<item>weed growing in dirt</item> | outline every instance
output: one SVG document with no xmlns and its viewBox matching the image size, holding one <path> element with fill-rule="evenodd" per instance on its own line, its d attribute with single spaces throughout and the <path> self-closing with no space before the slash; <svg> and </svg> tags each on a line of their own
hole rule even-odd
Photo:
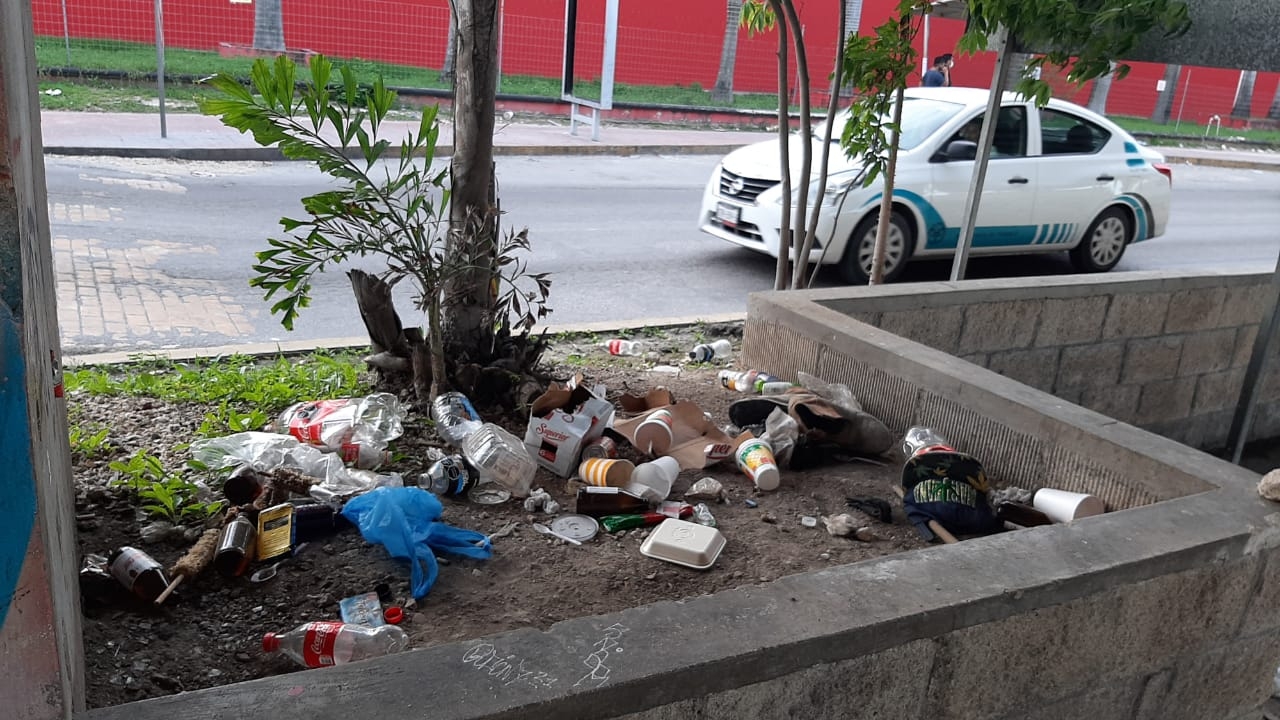
<svg viewBox="0 0 1280 720">
<path fill-rule="evenodd" d="M 222 510 L 224 501 L 202 502 L 198 500 L 199 487 L 177 476 L 168 476 L 165 480 L 148 483 L 138 491 L 138 497 L 142 501 L 141 508 L 153 518 L 168 521 L 176 525 L 191 521 L 202 521 Z"/>
<path fill-rule="evenodd" d="M 206 413 L 195 433 L 197 437 L 204 438 L 220 437 L 227 434 L 247 431 L 260 430 L 270 422 L 270 415 L 260 410 L 254 408 L 242 413 L 224 400 L 215 411 Z"/>
<path fill-rule="evenodd" d="M 96 368 L 77 369 L 66 372 L 65 383 L 69 392 L 93 395 L 124 395 L 153 397 L 169 402 L 232 403 L 248 407 L 249 421 L 256 422 L 253 412 L 271 414 L 301 400 L 365 395 L 372 390 L 362 378 L 358 357 L 353 353 L 332 353 L 317 351 L 295 361 L 284 357 L 268 360 L 242 356 L 179 363 L 163 360 L 155 360 L 118 371 Z M 244 422 L 245 415 L 225 416 L 227 422 Z M 242 429 L 232 425 L 233 432 Z"/>
<path fill-rule="evenodd" d="M 137 493 L 145 486 L 166 479 L 167 474 L 160 459 L 150 454 L 145 450 L 138 450 L 126 460 L 113 461 L 107 466 L 117 474 L 110 484 L 114 487 L 123 487 Z"/>
<path fill-rule="evenodd" d="M 69 428 L 68 435 L 71 451 L 74 457 L 78 459 L 90 460 L 106 456 L 117 448 L 108 439 L 110 428 L 106 426 L 86 425 L 75 424 Z"/>
<path fill-rule="evenodd" d="M 223 501 L 205 502 L 199 501 L 200 487 L 176 474 L 168 472 L 158 458 L 143 450 L 138 450 L 125 461 L 112 461 L 109 466 L 117 475 L 110 485 L 131 490 L 141 503 L 139 507 L 152 517 L 178 524 L 191 521 L 202 521 L 221 510 L 224 505 Z"/>
</svg>

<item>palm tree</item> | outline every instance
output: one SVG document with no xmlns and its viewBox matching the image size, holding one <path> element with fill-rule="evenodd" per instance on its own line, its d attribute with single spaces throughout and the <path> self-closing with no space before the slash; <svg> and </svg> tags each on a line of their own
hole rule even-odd
<svg viewBox="0 0 1280 720">
<path fill-rule="evenodd" d="M 1256 70 L 1246 70 L 1241 73 L 1235 100 L 1231 113 L 1231 117 L 1246 118 L 1251 117 L 1253 95 L 1257 74 Z"/>
<path fill-rule="evenodd" d="M 726 19 L 719 70 L 711 96 L 712 101 L 724 104 L 732 104 L 733 98 L 733 84 L 743 0 L 727 0 Z"/>
<path fill-rule="evenodd" d="M 1158 94 L 1155 108 L 1151 117 L 1152 121 L 1165 124 L 1170 120 L 1173 102 L 1180 76 L 1181 65 L 1171 64 L 1166 66 L 1163 80 L 1164 90 Z"/>
<path fill-rule="evenodd" d="M 255 4 L 255 13 L 253 43 L 253 49 L 275 52 L 284 52 L 286 48 L 284 34 L 282 10 L 282 0 L 258 0 Z"/>
<path fill-rule="evenodd" d="M 1113 75 L 1110 72 L 1097 78 L 1092 86 L 1087 104 L 1087 108 L 1099 114 L 1105 115 L 1106 108 L 1110 90 L 1112 85 Z M 1112 71 L 1114 71 L 1115 64 L 1111 63 Z"/>
</svg>

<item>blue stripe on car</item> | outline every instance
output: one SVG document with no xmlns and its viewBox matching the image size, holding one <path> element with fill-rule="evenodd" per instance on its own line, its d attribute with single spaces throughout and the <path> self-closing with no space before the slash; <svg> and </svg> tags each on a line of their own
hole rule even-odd
<svg viewBox="0 0 1280 720">
<path fill-rule="evenodd" d="M 914 192 L 898 189 L 894 189 L 894 198 L 906 200 L 915 206 L 924 221 L 926 249 L 953 249 L 957 247 L 961 228 L 947 226 L 940 214 L 926 199 Z M 975 228 L 972 243 L 973 247 L 1006 247 L 1032 244 L 1040 227 L 1033 225 L 1024 226 L 996 226 Z M 862 209 L 867 208 L 881 199 L 884 193 L 877 193 L 865 202 Z"/>
<path fill-rule="evenodd" d="M 1139 199 L 1129 195 L 1121 195 L 1116 199 L 1128 205 L 1132 209 L 1137 222 L 1133 242 L 1144 240 L 1148 238 L 1150 234 L 1150 227 L 1145 206 Z"/>
</svg>

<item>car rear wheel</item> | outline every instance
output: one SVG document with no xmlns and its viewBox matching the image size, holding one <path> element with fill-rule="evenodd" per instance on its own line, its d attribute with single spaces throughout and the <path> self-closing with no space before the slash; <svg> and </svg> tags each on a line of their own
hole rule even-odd
<svg viewBox="0 0 1280 720">
<path fill-rule="evenodd" d="M 868 284 L 871 273 L 879 216 L 878 211 L 867 216 L 856 226 L 840 264 L 841 277 L 849 284 Z M 887 236 L 883 278 L 885 283 L 892 282 L 903 273 L 912 249 L 912 239 L 910 226 L 900 211 L 892 211 Z"/>
<path fill-rule="evenodd" d="M 1103 211 L 1090 225 L 1081 241 L 1070 253 L 1073 265 L 1081 273 L 1097 273 L 1109 271 L 1119 262 L 1127 246 L 1133 239 L 1132 221 L 1128 213 L 1119 207 L 1112 207 Z"/>
</svg>

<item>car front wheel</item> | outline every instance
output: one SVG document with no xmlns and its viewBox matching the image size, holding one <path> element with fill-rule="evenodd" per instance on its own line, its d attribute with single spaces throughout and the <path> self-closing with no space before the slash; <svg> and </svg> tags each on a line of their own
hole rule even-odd
<svg viewBox="0 0 1280 720">
<path fill-rule="evenodd" d="M 871 274 L 879 216 L 878 212 L 867 216 L 857 225 L 846 249 L 840 265 L 841 276 L 849 284 L 868 284 Z M 911 252 L 912 244 L 911 232 L 907 222 L 900 212 L 894 211 L 890 217 L 884 261 L 883 281 L 887 283 L 895 280 L 904 270 Z"/>
<path fill-rule="evenodd" d="M 1128 213 L 1117 207 L 1111 207 L 1102 212 L 1088 228 L 1080 243 L 1070 253 L 1073 265 L 1080 273 L 1097 273 L 1109 271 L 1118 263 L 1133 236 L 1132 222 Z"/>
</svg>

